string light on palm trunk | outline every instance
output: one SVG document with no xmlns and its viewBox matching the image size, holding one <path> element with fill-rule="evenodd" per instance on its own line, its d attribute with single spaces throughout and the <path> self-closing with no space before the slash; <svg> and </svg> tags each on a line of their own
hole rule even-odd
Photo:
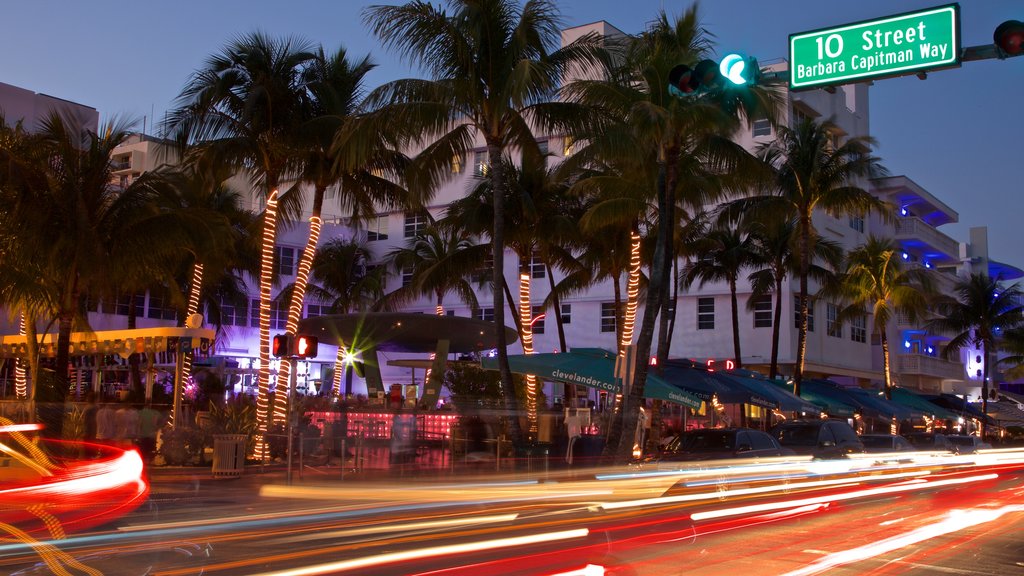
<svg viewBox="0 0 1024 576">
<path fill-rule="evenodd" d="M 18 358 L 15 362 L 15 387 L 16 397 L 18 400 L 27 398 L 27 380 L 24 359 Z M 26 318 L 23 313 L 21 316 L 19 334 L 23 336 L 27 335 Z"/>
<path fill-rule="evenodd" d="M 257 408 L 258 438 L 256 443 L 257 455 L 264 459 L 270 454 L 264 438 L 268 426 L 270 344 L 270 305 L 272 293 L 272 277 L 278 205 L 278 190 L 274 189 L 268 197 L 264 217 L 261 253 L 259 331 L 259 356 L 260 366 L 257 385 Z"/>
<path fill-rule="evenodd" d="M 427 384 L 429 382 L 432 370 L 433 361 L 436 359 L 436 352 L 431 352 L 429 356 L 430 364 L 427 368 L 425 372 L 424 381 L 424 388 Z M 438 316 L 444 316 L 444 310 L 442 305 L 438 304 L 435 309 L 435 314 Z"/>
<path fill-rule="evenodd" d="M 533 341 L 531 317 L 532 313 L 532 307 L 530 301 L 530 273 L 520 273 L 520 291 L 519 310 L 523 351 L 527 355 L 533 354 Z M 529 432 L 532 437 L 538 432 L 537 418 L 537 378 L 533 375 L 527 375 L 526 379 L 527 387 L 526 391 Z"/>
<path fill-rule="evenodd" d="M 623 318 L 623 324 L 619 348 L 620 363 L 627 361 L 626 348 L 632 343 L 636 314 L 638 306 L 639 284 L 641 266 L 640 249 L 640 234 L 634 230 L 631 234 L 630 268 L 627 283 L 627 301 L 626 308 Z M 622 402 L 622 393 L 616 395 L 616 411 Z M 632 367 L 626 367 L 625 373 L 632 373 Z"/>
<path fill-rule="evenodd" d="M 308 285 L 309 275 L 322 227 L 322 218 L 317 215 L 312 215 L 309 220 L 310 226 L 309 236 L 299 261 L 285 328 L 287 334 L 296 334 L 301 315 L 304 298 Z M 276 423 L 285 421 L 288 409 L 288 398 L 285 396 L 279 399 L 275 398 L 273 421 Z M 293 365 L 289 360 L 282 360 L 278 377 L 278 382 L 288 383 Z"/>
</svg>

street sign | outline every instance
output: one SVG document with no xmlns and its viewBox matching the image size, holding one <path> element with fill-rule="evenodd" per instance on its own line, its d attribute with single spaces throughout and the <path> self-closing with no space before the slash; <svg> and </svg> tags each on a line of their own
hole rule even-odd
<svg viewBox="0 0 1024 576">
<path fill-rule="evenodd" d="M 943 6 L 830 28 L 790 35 L 790 88 L 796 90 L 848 83 L 881 77 L 901 75 L 960 65 L 960 24 L 958 3 Z"/>
</svg>

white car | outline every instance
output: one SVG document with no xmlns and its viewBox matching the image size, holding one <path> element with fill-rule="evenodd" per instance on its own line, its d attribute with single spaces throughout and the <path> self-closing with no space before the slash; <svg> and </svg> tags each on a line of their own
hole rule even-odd
<svg viewBox="0 0 1024 576">
<path fill-rule="evenodd" d="M 991 444 L 983 441 L 979 437 L 970 435 L 948 435 L 947 439 L 953 446 L 955 452 L 959 454 L 973 454 L 980 450 L 992 448 Z"/>
</svg>

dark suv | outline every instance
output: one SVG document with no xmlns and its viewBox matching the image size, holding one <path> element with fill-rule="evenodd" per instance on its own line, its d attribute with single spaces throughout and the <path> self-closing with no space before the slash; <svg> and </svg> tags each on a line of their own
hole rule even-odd
<svg viewBox="0 0 1024 576">
<path fill-rule="evenodd" d="M 823 459 L 842 458 L 851 453 L 862 453 L 866 450 L 853 428 L 842 420 L 797 420 L 779 424 L 772 429 L 772 435 L 784 447 L 788 448 L 801 455 L 808 455 Z"/>
<path fill-rule="evenodd" d="M 752 458 L 791 455 L 791 451 L 784 448 L 771 436 L 763 432 L 747 428 L 731 428 L 727 429 L 703 429 L 686 431 L 675 438 L 664 447 L 658 460 L 665 461 L 686 461 L 743 458 Z"/>
</svg>

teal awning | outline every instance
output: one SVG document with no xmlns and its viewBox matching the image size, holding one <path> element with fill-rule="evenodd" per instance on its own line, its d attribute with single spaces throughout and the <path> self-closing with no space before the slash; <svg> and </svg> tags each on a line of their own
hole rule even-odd
<svg viewBox="0 0 1024 576">
<path fill-rule="evenodd" d="M 514 373 L 532 375 L 545 380 L 556 381 L 585 386 L 613 393 L 621 393 L 621 381 L 614 376 L 615 354 L 601 349 L 577 349 L 564 353 L 543 353 L 528 355 L 509 355 L 510 370 Z M 649 373 L 645 385 L 645 397 L 669 401 L 697 409 L 701 408 L 702 400 L 684 389 L 673 385 L 653 374 Z M 497 370 L 497 358 L 483 358 L 480 363 L 484 369 Z"/>
<path fill-rule="evenodd" d="M 852 418 L 856 412 L 856 406 L 850 404 L 842 400 L 836 395 L 831 395 L 817 387 L 812 385 L 808 387 L 809 382 L 805 381 L 802 384 L 800 397 L 817 406 L 824 412 L 833 417 Z M 793 387 L 791 383 L 772 380 L 770 382 L 788 392 L 792 393 Z"/>
<path fill-rule="evenodd" d="M 812 403 L 795 395 L 781 387 L 773 386 L 769 380 L 763 377 L 759 378 L 753 376 L 754 372 L 747 375 L 731 372 L 715 373 L 724 378 L 728 378 L 740 385 L 750 390 L 756 395 L 770 399 L 779 410 L 790 412 L 819 413 L 818 407 Z"/>
</svg>

